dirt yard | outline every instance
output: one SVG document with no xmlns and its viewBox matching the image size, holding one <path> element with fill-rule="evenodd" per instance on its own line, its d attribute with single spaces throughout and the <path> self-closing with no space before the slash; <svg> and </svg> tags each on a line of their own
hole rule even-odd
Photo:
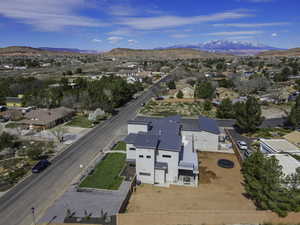
<svg viewBox="0 0 300 225">
<path fill-rule="evenodd" d="M 240 171 L 240 167 L 234 154 L 216 153 L 211 153 L 207 152 L 199 154 L 200 166 L 200 183 L 198 188 L 192 188 L 177 186 L 171 186 L 170 188 L 156 187 L 149 185 L 141 185 L 132 196 L 128 206 L 127 213 L 118 215 L 117 220 L 119 225 L 174 225 L 183 224 L 196 225 L 207 224 L 212 225 L 235 224 L 261 224 L 265 222 L 282 223 L 300 223 L 300 213 L 290 213 L 288 217 L 284 218 L 279 218 L 276 214 L 269 211 L 256 211 L 254 204 L 244 196 L 244 190 L 241 183 L 243 180 Z M 217 166 L 217 161 L 222 158 L 229 159 L 235 162 L 235 167 L 232 169 L 224 169 Z"/>
<path fill-rule="evenodd" d="M 204 152 L 199 154 L 200 168 L 199 184 L 198 188 L 193 188 L 178 186 L 172 186 L 169 188 L 157 187 L 150 185 L 141 185 L 132 196 L 128 208 L 128 212 L 152 212 L 190 210 L 251 210 L 255 211 L 255 205 L 243 195 L 244 191 L 242 184 L 242 176 L 240 172 L 240 166 L 234 154 L 212 153 Z M 229 159 L 235 162 L 235 167 L 232 169 L 224 169 L 217 166 L 217 161 L 222 158 Z"/>
</svg>

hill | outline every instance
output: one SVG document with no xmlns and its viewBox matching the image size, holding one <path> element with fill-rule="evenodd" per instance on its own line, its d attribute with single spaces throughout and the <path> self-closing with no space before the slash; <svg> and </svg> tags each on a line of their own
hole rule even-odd
<svg viewBox="0 0 300 225">
<path fill-rule="evenodd" d="M 52 55 L 76 55 L 80 54 L 80 53 L 68 51 L 62 51 L 56 50 L 58 51 L 53 50 L 49 50 L 37 48 L 28 47 L 24 46 L 9 46 L 11 47 L 0 48 L 0 56 L 33 56 Z"/>
<path fill-rule="evenodd" d="M 300 48 L 292 48 L 294 49 L 285 50 L 269 51 L 261 52 L 261 53 L 257 55 L 263 57 L 268 57 L 283 56 L 287 57 L 288 56 L 300 56 Z"/>
<path fill-rule="evenodd" d="M 215 53 L 206 52 L 193 49 L 182 48 L 162 49 L 152 49 L 150 50 L 140 49 L 115 48 L 117 49 L 112 49 L 112 50 L 103 54 L 103 56 L 108 57 L 125 58 L 146 59 L 180 59 L 201 58 L 205 58 L 226 57 L 230 57 L 230 55 Z"/>
</svg>

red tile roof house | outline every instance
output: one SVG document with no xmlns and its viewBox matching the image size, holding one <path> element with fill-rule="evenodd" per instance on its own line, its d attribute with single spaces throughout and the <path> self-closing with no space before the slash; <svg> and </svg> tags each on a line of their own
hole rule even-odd
<svg viewBox="0 0 300 225">
<path fill-rule="evenodd" d="M 19 123 L 30 129 L 48 129 L 54 127 L 59 124 L 63 123 L 69 120 L 74 116 L 75 112 L 73 109 L 71 109 L 64 107 L 58 107 L 60 108 L 48 109 L 39 109 L 33 110 L 25 114 L 24 117 L 25 119 L 20 121 Z"/>
</svg>

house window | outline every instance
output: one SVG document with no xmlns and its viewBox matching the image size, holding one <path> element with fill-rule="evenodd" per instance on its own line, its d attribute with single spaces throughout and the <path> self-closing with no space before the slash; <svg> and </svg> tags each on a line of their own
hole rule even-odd
<svg viewBox="0 0 300 225">
<path fill-rule="evenodd" d="M 146 157 L 146 158 L 151 159 L 151 156 L 149 155 L 147 156 Z"/>
<path fill-rule="evenodd" d="M 144 158 L 144 156 L 143 155 L 139 155 L 139 158 Z"/>
<path fill-rule="evenodd" d="M 130 150 L 134 150 L 132 151 L 136 150 L 136 149 L 132 147 L 130 148 L 128 149 Z"/>
<path fill-rule="evenodd" d="M 140 172 L 139 175 L 144 176 L 151 176 L 151 173 L 146 173 Z"/>
<path fill-rule="evenodd" d="M 171 155 L 162 155 L 163 158 L 171 158 Z"/>
</svg>

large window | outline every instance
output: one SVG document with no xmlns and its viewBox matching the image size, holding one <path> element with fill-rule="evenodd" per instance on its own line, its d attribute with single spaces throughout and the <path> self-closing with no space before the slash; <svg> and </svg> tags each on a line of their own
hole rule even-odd
<svg viewBox="0 0 300 225">
<path fill-rule="evenodd" d="M 147 156 L 146 157 L 146 158 L 151 159 L 151 156 L 149 155 Z"/>
<path fill-rule="evenodd" d="M 171 155 L 162 155 L 163 158 L 171 158 Z"/>
<path fill-rule="evenodd" d="M 139 158 L 144 158 L 144 156 L 143 155 L 139 155 Z"/>
<path fill-rule="evenodd" d="M 131 150 L 135 151 L 137 149 L 132 147 L 128 149 Z"/>
<path fill-rule="evenodd" d="M 151 176 L 151 173 L 148 173 L 140 172 L 139 175 L 144 176 Z"/>
</svg>

